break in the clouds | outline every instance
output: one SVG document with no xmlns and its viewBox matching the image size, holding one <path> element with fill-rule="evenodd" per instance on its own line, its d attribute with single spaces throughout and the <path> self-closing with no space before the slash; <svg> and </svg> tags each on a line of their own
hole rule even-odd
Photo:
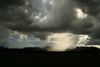
<svg viewBox="0 0 100 67">
<path fill-rule="evenodd" d="M 87 35 L 93 39 L 90 40 L 91 43 L 91 40 L 95 40 L 100 39 L 100 34 L 99 36 L 100 30 L 99 32 L 100 26 L 100 19 L 99 21 L 100 15 L 100 1 L 98 0 L 40 0 L 19 0 L 15 1 L 9 0 L 0 0 L 0 24 L 1 24 L 6 27 L 14 31 L 16 31 L 25 35 L 31 36 L 29 35 L 34 35 L 34 37 L 38 38 L 43 41 L 47 41 L 48 37 L 56 33 L 58 34 L 65 33 L 72 33 L 78 35 Z M 71 38 L 74 39 L 75 43 L 72 44 L 76 44 L 81 40 L 75 36 Z M 64 41 L 65 39 L 66 41 L 66 37 L 68 37 L 67 39 L 67 41 L 72 40 L 67 36 L 64 38 L 65 37 L 61 37 Z M 57 42 L 58 41 L 62 39 L 57 38 L 53 40 Z M 28 36 L 20 36 L 28 38 L 26 37 Z M 42 6 L 42 7 L 39 6 L 43 5 Z M 85 44 L 84 41 L 83 43 Z M 35 15 L 37 16 L 34 16 Z M 58 36 L 59 38 L 59 35 Z M 75 41 L 76 40 L 78 41 Z"/>
</svg>

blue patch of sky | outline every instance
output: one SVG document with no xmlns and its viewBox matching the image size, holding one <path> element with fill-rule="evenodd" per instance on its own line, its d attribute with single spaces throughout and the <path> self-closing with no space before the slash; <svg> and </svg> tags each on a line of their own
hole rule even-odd
<svg viewBox="0 0 100 67">
<path fill-rule="evenodd" d="M 49 46 L 53 43 L 46 43 L 39 40 L 35 38 L 33 37 L 35 36 L 31 36 L 26 39 L 25 38 L 23 39 L 19 39 L 22 41 L 18 41 L 19 37 L 18 35 L 13 35 L 12 37 L 14 38 L 9 38 L 10 42 L 9 40 L 9 48 L 18 48 L 31 47 L 44 47 L 48 45 Z"/>
<path fill-rule="evenodd" d="M 49 0 L 45 3 L 44 4 L 43 0 L 37 0 L 36 3 L 37 8 L 41 9 L 40 10 L 41 15 L 40 18 L 44 18 L 44 16 L 45 16 L 51 12 L 52 8 L 52 6 L 49 2 Z M 35 14 L 34 14 L 33 17 L 37 15 Z"/>
</svg>

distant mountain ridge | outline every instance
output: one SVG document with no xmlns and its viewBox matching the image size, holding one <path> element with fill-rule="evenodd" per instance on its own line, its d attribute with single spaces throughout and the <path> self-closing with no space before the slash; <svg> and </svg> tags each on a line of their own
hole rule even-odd
<svg viewBox="0 0 100 67">
<path fill-rule="evenodd" d="M 75 49 L 71 49 L 68 51 L 100 51 L 100 49 L 95 47 L 76 47 Z"/>
</svg>

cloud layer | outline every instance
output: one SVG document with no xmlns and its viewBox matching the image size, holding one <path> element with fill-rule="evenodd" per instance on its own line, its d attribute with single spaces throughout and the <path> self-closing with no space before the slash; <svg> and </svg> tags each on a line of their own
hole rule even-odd
<svg viewBox="0 0 100 67">
<path fill-rule="evenodd" d="M 33 17 L 33 15 L 34 13 L 39 14 L 39 12 L 40 10 L 36 7 L 35 2 L 37 1 L 33 0 L 19 0 L 15 1 L 9 0 L 0 0 L 0 24 L 1 24 L 10 29 L 16 31 L 21 32 L 21 33 L 30 35 L 31 34 L 35 36 L 35 37 L 40 39 L 43 40 L 47 39 L 47 37 L 54 33 L 63 33 L 68 32 L 79 35 L 81 34 L 85 35 L 85 34 L 90 36 L 91 38 L 96 39 L 100 39 L 100 34 L 99 36 L 100 30 L 99 32 L 100 26 L 98 25 L 100 25 L 99 21 L 100 15 L 100 1 L 98 0 L 53 0 L 49 0 L 52 1 L 52 8 L 51 12 L 47 15 L 47 19 L 42 21 L 40 21 L 41 19 Z M 87 14 L 87 16 L 83 18 L 79 18 L 77 14 L 78 14 L 77 9 L 80 9 L 83 13 Z"/>
<path fill-rule="evenodd" d="M 9 28 L 13 30 L 19 31 L 22 32 L 38 32 L 42 31 L 51 32 L 66 32 L 66 31 L 74 33 L 79 34 L 89 33 L 87 29 L 91 28 L 93 25 L 89 19 L 87 18 L 82 19 L 78 19 L 76 15 L 77 13 L 75 9 L 76 7 L 77 9 L 77 5 L 76 5 L 77 3 L 71 0 L 55 0 L 53 5 L 51 13 L 48 16 L 48 20 L 46 21 L 44 21 L 40 23 L 38 19 L 33 18 L 32 15 L 35 11 L 36 12 L 38 13 L 39 11 L 34 4 L 35 1 L 33 0 L 18 0 L 17 2 L 15 1 L 10 2 L 10 5 L 8 1 L 8 4 L 7 2 L 6 5 L 1 4 L 1 6 L 4 6 L 0 8 L 1 9 L 0 13 L 1 13 L 0 17 L 1 19 L 0 23 Z M 4 1 L 1 1 L 1 3 L 5 3 Z M 14 4 L 15 3 L 17 4 Z"/>
</svg>

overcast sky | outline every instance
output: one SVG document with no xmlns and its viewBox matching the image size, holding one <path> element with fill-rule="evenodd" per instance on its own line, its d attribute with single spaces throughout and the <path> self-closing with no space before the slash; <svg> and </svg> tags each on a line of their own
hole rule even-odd
<svg viewBox="0 0 100 67">
<path fill-rule="evenodd" d="M 57 49 L 61 51 L 63 51 L 67 49 L 74 48 L 78 46 L 85 46 L 87 45 L 99 47 L 100 43 L 100 34 L 99 36 L 100 30 L 100 18 L 100 1 L 98 0 L 15 0 L 0 0 L 0 46 L 2 46 L 11 48 L 15 48 L 34 47 L 40 47 L 51 46 L 55 49 Z"/>
</svg>

